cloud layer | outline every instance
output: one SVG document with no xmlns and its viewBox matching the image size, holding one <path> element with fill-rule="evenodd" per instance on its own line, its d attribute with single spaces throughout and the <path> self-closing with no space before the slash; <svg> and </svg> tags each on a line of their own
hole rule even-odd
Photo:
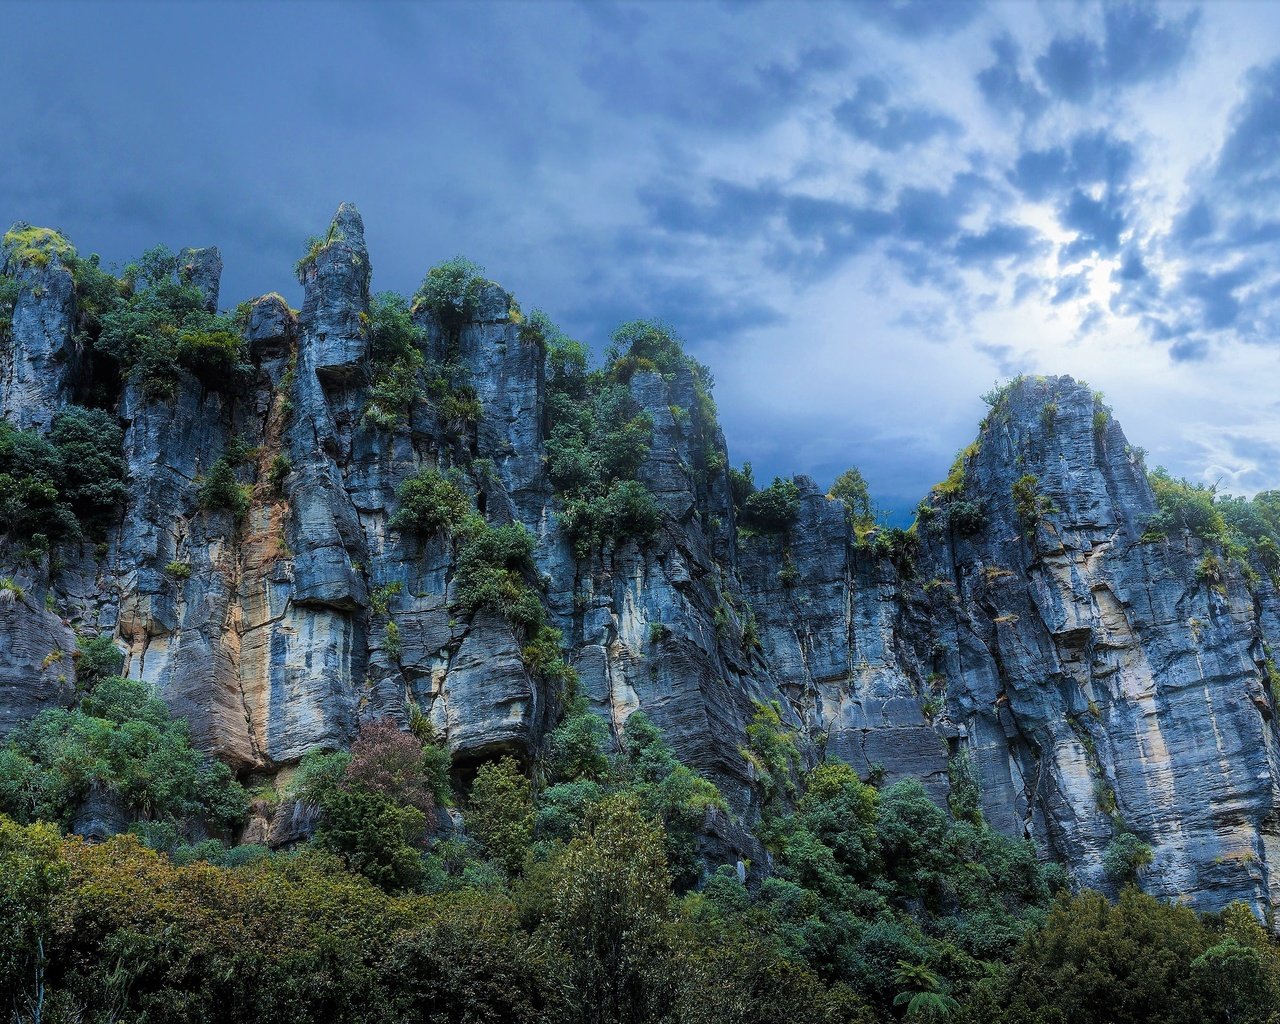
<svg viewBox="0 0 1280 1024">
<path fill-rule="evenodd" d="M 800 470 L 826 482 L 849 464 L 861 465 L 886 508 L 908 510 L 969 438 L 991 380 L 1018 372 L 1072 372 L 1106 391 L 1132 438 L 1177 472 L 1246 492 L 1280 485 L 1276 344 L 1280 331 L 1280 10 L 1264 5 L 898 3 L 425 5 L 9 5 L 0 49 L 1 217 L 59 224 L 83 247 L 122 262 L 152 243 L 221 245 L 227 301 L 272 289 L 297 292 L 287 275 L 305 236 L 322 226 L 340 199 L 354 200 L 365 213 L 377 287 L 410 291 L 430 263 L 462 252 L 585 341 L 601 346 L 614 323 L 641 315 L 668 319 L 718 374 L 720 407 L 734 458 L 753 460 L 759 477 Z"/>
</svg>

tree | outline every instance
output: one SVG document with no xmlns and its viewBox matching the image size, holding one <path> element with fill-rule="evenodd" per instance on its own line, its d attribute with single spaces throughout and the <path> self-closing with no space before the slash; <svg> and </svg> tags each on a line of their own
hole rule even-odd
<svg viewBox="0 0 1280 1024">
<path fill-rule="evenodd" d="M 434 791 L 439 784 L 428 769 L 434 760 L 425 755 L 420 737 L 401 731 L 391 719 L 365 723 L 350 752 L 329 753 L 311 752 L 304 758 L 294 785 L 297 796 L 321 811 L 315 834 L 316 845 L 337 855 L 351 869 L 388 891 L 416 886 L 422 875 L 422 854 L 430 823 L 428 815 L 434 808 Z"/>
<path fill-rule="evenodd" d="M 15 1007 L 15 1020 L 28 1019 L 38 1024 L 43 1019 L 47 997 L 46 974 L 49 964 L 54 898 L 66 886 L 69 870 L 61 854 L 59 832 L 53 825 L 38 823 L 24 827 L 0 815 L 0 1005 Z"/>
<path fill-rule="evenodd" d="M 858 468 L 852 467 L 838 475 L 826 497 L 830 499 L 842 501 L 846 507 L 847 515 L 856 529 L 866 530 L 875 525 L 876 518 L 866 481 Z"/>
<path fill-rule="evenodd" d="M 766 532 L 781 532 L 787 529 L 795 520 L 799 510 L 800 491 L 794 481 L 775 478 L 768 488 L 750 494 L 744 501 L 742 513 L 744 522 L 752 528 Z"/>
<path fill-rule="evenodd" d="M 906 1016 L 907 1020 L 932 1021 L 945 1020 L 960 1008 L 958 1002 L 943 991 L 942 983 L 938 976 L 925 965 L 911 964 L 900 960 L 894 978 L 895 984 L 903 989 L 892 1001 L 895 1006 L 906 1005 Z"/>
<path fill-rule="evenodd" d="M 466 815 L 466 823 L 470 834 L 482 844 L 492 858 L 514 877 L 520 870 L 532 835 L 533 823 L 533 804 L 529 780 L 521 773 L 513 758 L 504 757 L 498 761 L 481 766 L 474 781 Z"/>
<path fill-rule="evenodd" d="M 579 832 L 538 874 L 532 896 L 541 921 L 539 933 L 559 965 L 565 990 L 563 1015 L 556 1019 L 593 1024 L 658 1019 L 670 998 L 673 965 L 664 961 L 661 931 L 671 912 L 671 890 L 661 825 L 643 816 L 635 796 L 617 793 L 591 806 Z"/>
</svg>

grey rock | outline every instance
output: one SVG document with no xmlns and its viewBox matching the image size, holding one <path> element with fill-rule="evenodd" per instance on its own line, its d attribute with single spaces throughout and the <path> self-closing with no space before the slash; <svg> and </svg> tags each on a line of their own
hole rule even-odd
<svg viewBox="0 0 1280 1024">
<path fill-rule="evenodd" d="M 456 605 L 456 542 L 392 530 L 400 486 L 423 466 L 460 467 L 491 522 L 521 522 L 535 535 L 538 584 L 591 706 L 617 735 L 639 709 L 653 718 L 681 759 L 720 785 L 734 813 L 707 820 L 698 843 L 707 864 L 768 863 L 752 832 L 761 794 L 743 746 L 757 703 L 777 702 L 806 762 L 834 756 L 885 782 L 915 776 L 942 802 L 957 771 L 973 773 L 987 821 L 1068 865 L 1082 884 L 1105 885 L 1101 856 L 1122 827 L 1151 844 L 1156 859 L 1141 880 L 1152 891 L 1210 909 L 1241 898 L 1257 908 L 1280 901 L 1280 746 L 1265 664 L 1280 636 L 1280 594 L 1264 572 L 1255 580 L 1231 565 L 1220 592 L 1196 580 L 1205 545 L 1189 535 L 1142 541 L 1155 503 L 1142 466 L 1089 391 L 1065 377 L 1021 381 L 990 415 L 967 466 L 962 497 L 983 507 L 985 526 L 963 535 L 942 501 L 908 541 L 852 534 L 842 507 L 803 477 L 797 522 L 773 537 L 738 530 L 720 433 L 701 436 L 691 414 L 700 401 L 692 372 L 634 374 L 630 392 L 654 421 L 653 443 L 639 474 L 664 514 L 658 536 L 575 556 L 544 463 L 544 351 L 511 321 L 508 293 L 487 285 L 472 321 L 450 336 L 428 318 L 428 358 L 456 360 L 475 388 L 483 412 L 476 427 L 444 423 L 430 400 L 392 431 L 366 421 L 370 266 L 358 212 L 343 204 L 329 240 L 303 268 L 304 308 L 296 319 L 279 295 L 256 300 L 245 333 L 258 373 L 247 393 L 223 397 L 185 376 L 171 401 L 153 401 L 131 386 L 121 398 L 130 497 L 104 546 L 67 545 L 55 573 L 0 551 L 0 571 L 24 591 L 0 590 L 0 735 L 72 695 L 76 632 L 108 632 L 127 654 L 126 668 L 190 721 L 194 740 L 247 775 L 284 779 L 308 749 L 348 746 L 363 720 L 425 713 L 442 733 L 462 774 L 503 753 L 534 761 L 565 697 L 523 664 L 520 635 L 494 610 L 469 615 Z M 72 274 L 54 258 L 43 268 L 18 268 L 23 291 L 0 378 L 0 407 L 12 422 L 45 428 L 79 383 Z M 235 472 L 252 496 L 244 518 L 197 507 L 198 481 L 237 436 L 255 451 Z M 289 801 L 256 811 L 246 839 L 290 846 L 311 833 L 315 811 Z M 217 304 L 217 250 L 183 250 L 184 272 Z M 1026 473 L 1053 507 L 1034 525 L 1019 520 L 1011 488 Z M 289 460 L 278 487 L 271 468 L 279 455 Z"/>
<path fill-rule="evenodd" d="M 185 283 L 198 287 L 205 297 L 205 309 L 210 313 L 217 312 L 220 280 L 223 264 L 219 249 L 215 247 L 205 248 L 184 248 L 179 254 L 179 278 Z"/>
<path fill-rule="evenodd" d="M 21 429 L 32 427 L 47 429 L 57 411 L 69 402 L 82 357 L 76 337 L 75 287 L 71 269 L 57 252 L 49 252 L 46 265 L 17 259 L 8 248 L 0 254 L 0 267 L 19 284 L 19 293 L 13 311 L 9 343 L 0 350 L 0 415 Z"/>
</svg>

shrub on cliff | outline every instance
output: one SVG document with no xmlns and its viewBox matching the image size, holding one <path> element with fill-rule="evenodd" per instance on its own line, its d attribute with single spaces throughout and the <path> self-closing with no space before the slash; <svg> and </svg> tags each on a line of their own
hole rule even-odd
<svg viewBox="0 0 1280 1024">
<path fill-rule="evenodd" d="M 232 459 L 225 455 L 213 463 L 208 472 L 199 482 L 197 489 L 197 503 L 199 508 L 205 511 L 228 511 L 237 519 L 241 518 L 249 509 L 251 488 L 237 481 Z"/>
<path fill-rule="evenodd" d="M 841 501 L 845 506 L 848 518 L 855 530 L 861 533 L 868 531 L 875 525 L 876 517 L 866 480 L 855 466 L 838 475 L 827 495 L 829 499 Z"/>
<path fill-rule="evenodd" d="M 459 256 L 430 267 L 415 297 L 414 306 L 420 306 L 432 313 L 447 331 L 456 331 L 475 314 L 480 293 L 486 282 L 483 268 L 466 258 Z"/>
<path fill-rule="evenodd" d="M 785 531 L 795 520 L 799 511 L 800 489 L 793 481 L 775 477 L 774 481 L 767 487 L 749 495 L 742 504 L 742 518 L 745 525 L 757 531 L 773 533 Z"/>
<path fill-rule="evenodd" d="M 245 357 L 245 346 L 235 319 L 206 312 L 204 294 L 198 287 L 179 278 L 179 257 L 162 245 L 149 250 L 124 270 L 125 293 L 116 297 L 111 308 L 99 316 L 101 329 L 93 350 L 114 360 L 122 373 L 139 384 L 146 395 L 155 398 L 171 398 L 179 378 L 179 368 L 190 370 L 207 386 L 224 391 L 236 386 Z"/>
<path fill-rule="evenodd" d="M 426 397 L 420 379 L 425 363 L 421 348 L 425 340 L 425 332 L 413 321 L 408 301 L 394 292 L 383 292 L 373 297 L 368 316 L 368 332 L 370 343 L 370 390 L 363 419 L 385 429 L 391 429 L 406 421 L 415 404 Z"/>
<path fill-rule="evenodd" d="M 163 703 L 151 696 L 145 683 L 109 676 L 93 686 L 73 709 L 46 709 L 12 735 L 0 752 L 0 811 L 20 821 L 46 820 L 67 824 L 92 790 L 105 790 L 115 795 L 125 809 L 140 817 L 178 822 L 196 819 L 215 829 L 231 829 L 242 822 L 247 805 L 244 793 L 223 763 L 205 757 L 192 749 L 185 720 L 174 720 Z"/>
<path fill-rule="evenodd" d="M 105 412 L 70 406 L 55 415 L 48 439 L 34 430 L 19 430 L 0 420 L 0 516 L 9 535 L 32 541 L 35 548 L 45 548 L 52 542 L 79 538 L 83 531 L 97 537 L 126 494 L 124 462 L 121 455 L 122 433 L 115 419 Z"/>
<path fill-rule="evenodd" d="M 450 533 L 462 527 L 473 511 L 471 500 L 456 481 L 432 467 L 423 469 L 402 484 L 397 492 L 401 507 L 390 520 L 388 525 L 395 530 L 429 536 L 441 533 Z"/>
<path fill-rule="evenodd" d="M 69 406 L 54 416 L 49 437 L 63 464 L 65 476 L 64 496 L 89 534 L 96 535 L 106 528 L 113 512 L 117 510 L 127 496 L 125 461 L 122 454 L 123 433 L 117 420 L 105 411 Z"/>
<path fill-rule="evenodd" d="M 458 555 L 454 584 L 456 604 L 469 614 L 486 607 L 499 612 L 514 624 L 532 634 L 543 624 L 545 616 L 540 598 L 527 581 L 534 571 L 533 558 L 534 538 L 523 525 L 516 523 L 493 527 L 480 520 L 464 539 Z"/>
</svg>

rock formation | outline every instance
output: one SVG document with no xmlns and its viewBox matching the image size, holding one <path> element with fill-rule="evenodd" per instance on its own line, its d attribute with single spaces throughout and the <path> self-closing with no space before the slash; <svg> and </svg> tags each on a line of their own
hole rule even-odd
<svg viewBox="0 0 1280 1024">
<path fill-rule="evenodd" d="M 946 488 L 926 500 L 917 529 L 907 537 L 857 536 L 840 504 L 800 477 L 798 514 L 784 531 L 740 530 L 722 435 L 701 439 L 683 414 L 699 402 L 692 374 L 636 371 L 628 387 L 654 424 L 640 479 L 663 511 L 658 535 L 575 556 L 544 461 L 546 373 L 543 347 L 523 331 L 509 295 L 488 284 L 456 331 L 418 308 L 429 360 L 452 363 L 474 389 L 479 418 L 450 418 L 438 402 L 419 402 L 393 430 L 368 421 L 370 262 L 356 208 L 343 204 L 327 235 L 300 267 L 305 299 L 299 315 L 275 294 L 256 300 L 242 319 L 252 370 L 248 386 L 223 394 L 186 372 L 168 401 L 127 383 L 114 409 L 124 424 L 130 496 L 103 544 L 68 544 L 41 558 L 4 547 L 0 596 L 0 734 L 74 693 L 76 634 L 111 633 L 126 656 L 125 672 L 146 680 L 190 724 L 195 740 L 249 778 L 285 773 L 308 749 L 349 744 L 362 719 L 424 712 L 447 739 L 460 774 L 503 752 L 533 759 L 563 696 L 526 666 L 520 633 L 497 612 L 458 613 L 455 590 L 456 543 L 392 529 L 399 487 L 424 466 L 465 469 L 490 523 L 520 522 L 534 533 L 542 599 L 592 706 L 616 728 L 643 707 L 685 761 L 717 782 L 747 824 L 756 810 L 753 767 L 741 748 L 757 703 L 777 702 L 809 758 L 844 758 L 865 776 L 918 777 L 942 801 L 960 774 L 977 785 L 984 815 L 1003 832 L 1027 835 L 1086 884 L 1103 885 L 1101 855 L 1119 831 L 1131 831 L 1154 849 L 1146 887 L 1207 909 L 1241 898 L 1259 909 L 1280 902 L 1280 758 L 1267 645 L 1280 639 L 1280 596 L 1268 575 L 1223 558 L 1222 579 L 1209 584 L 1197 570 L 1211 549 L 1189 533 L 1154 539 L 1145 528 L 1157 508 L 1141 459 L 1095 394 L 1067 377 L 1020 380 L 999 398 Z M 20 289 L 0 364 L 0 408 L 15 427 L 43 429 L 83 389 L 74 279 L 57 253 L 41 265 L 8 261 Z M 199 483 L 234 446 L 249 453 L 234 471 L 250 495 L 246 514 L 200 508 Z M 178 271 L 216 307 L 221 259 L 215 248 L 183 250 Z M 287 805 L 254 835 L 295 835 L 297 809 Z M 725 827 L 724 842 L 748 850 L 750 837 Z"/>
</svg>

